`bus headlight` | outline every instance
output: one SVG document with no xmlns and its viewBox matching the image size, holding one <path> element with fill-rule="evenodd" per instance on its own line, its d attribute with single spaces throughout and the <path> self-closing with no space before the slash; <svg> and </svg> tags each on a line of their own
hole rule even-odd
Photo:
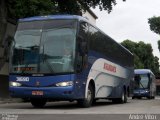
<svg viewBox="0 0 160 120">
<path fill-rule="evenodd" d="M 150 90 L 145 90 L 146 93 L 150 92 L 148 91 Z"/>
<path fill-rule="evenodd" d="M 12 87 L 18 87 L 22 86 L 22 84 L 17 82 L 9 82 L 9 86 Z"/>
<path fill-rule="evenodd" d="M 56 84 L 57 87 L 61 87 L 72 86 L 73 85 L 73 81 L 69 81 L 65 82 L 61 82 Z"/>
</svg>

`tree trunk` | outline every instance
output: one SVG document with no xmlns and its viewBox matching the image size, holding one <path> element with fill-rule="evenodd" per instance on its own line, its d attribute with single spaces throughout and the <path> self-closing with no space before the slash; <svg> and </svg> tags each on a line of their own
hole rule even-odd
<svg viewBox="0 0 160 120">
<path fill-rule="evenodd" d="M 2 47 L 5 34 L 7 24 L 6 15 L 7 17 L 6 5 L 5 7 L 6 3 L 5 5 L 5 0 L 0 0 L 0 47 Z"/>
<path fill-rule="evenodd" d="M 5 57 L 4 52 L 5 51 L 4 49 L 3 42 L 4 44 L 4 39 L 6 31 L 7 24 L 6 15 L 7 17 L 7 13 L 6 9 L 7 11 L 5 4 L 6 6 L 5 1 L 6 0 L 0 0 L 0 71 L 3 66 L 5 62 L 4 55 Z"/>
</svg>

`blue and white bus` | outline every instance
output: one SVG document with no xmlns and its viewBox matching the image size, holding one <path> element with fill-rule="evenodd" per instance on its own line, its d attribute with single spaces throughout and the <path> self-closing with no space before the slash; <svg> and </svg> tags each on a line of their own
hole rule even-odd
<svg viewBox="0 0 160 120">
<path fill-rule="evenodd" d="M 154 99 L 156 94 L 156 83 L 155 85 L 156 81 L 155 76 L 151 70 L 149 69 L 135 69 L 134 72 L 135 74 L 134 77 L 135 75 L 134 80 L 134 89 L 132 99 L 136 98 L 140 98 L 145 97 L 149 99 L 152 99 L 150 98 Z"/>
<path fill-rule="evenodd" d="M 123 103 L 127 102 L 127 96 L 129 92 L 129 83 L 132 78 L 134 73 L 133 64 L 133 55 L 126 49 L 89 22 L 88 20 L 80 16 L 70 15 L 52 15 L 50 16 L 42 16 L 20 19 L 19 22 L 12 46 L 11 52 L 10 63 L 10 73 L 9 82 L 10 86 L 9 88 L 11 96 L 19 98 L 29 99 L 34 107 L 43 107 L 47 101 L 72 101 L 76 100 L 81 107 L 88 107 L 92 105 L 93 101 L 103 98 L 112 100 L 114 102 L 119 102 Z"/>
</svg>

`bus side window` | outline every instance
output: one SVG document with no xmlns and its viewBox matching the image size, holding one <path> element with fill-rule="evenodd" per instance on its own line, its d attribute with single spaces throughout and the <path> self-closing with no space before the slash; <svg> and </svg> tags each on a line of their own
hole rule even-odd
<svg viewBox="0 0 160 120">
<path fill-rule="evenodd" d="M 148 87 L 152 87 L 153 82 L 152 81 L 153 79 L 151 74 L 148 74 L 149 81 L 149 85 L 151 86 Z"/>
<path fill-rule="evenodd" d="M 81 48 L 83 53 L 84 51 L 83 55 L 84 54 L 88 52 L 88 24 L 85 22 L 81 22 L 80 25 L 79 36 L 79 38 L 80 50 Z"/>
<path fill-rule="evenodd" d="M 81 22 L 80 25 L 79 33 L 78 38 L 78 49 L 79 47 L 78 51 L 78 55 L 77 60 L 78 58 L 77 63 L 77 68 L 78 72 L 82 71 L 83 68 L 87 65 L 87 61 L 88 49 L 88 43 L 87 36 L 88 28 L 88 24 L 85 22 Z"/>
<path fill-rule="evenodd" d="M 77 65 L 76 63 L 77 71 L 78 73 L 82 71 L 82 66 L 83 62 L 82 57 L 79 53 L 77 56 Z"/>
</svg>

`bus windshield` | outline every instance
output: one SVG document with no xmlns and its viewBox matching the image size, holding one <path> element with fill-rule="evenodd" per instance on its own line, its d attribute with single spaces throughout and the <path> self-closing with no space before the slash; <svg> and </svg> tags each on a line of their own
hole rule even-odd
<svg viewBox="0 0 160 120">
<path fill-rule="evenodd" d="M 15 39 L 13 44 L 12 47 L 11 65 L 10 72 L 13 73 L 59 73 L 74 72 L 75 53 L 76 39 L 76 21 L 74 20 L 49 20 L 47 21 L 39 21 L 23 22 L 19 23 L 14 39 Z"/>
<path fill-rule="evenodd" d="M 135 79 L 134 77 L 135 81 L 135 87 L 136 89 L 141 88 L 147 89 L 149 84 L 149 76 L 146 74 L 142 74 L 138 75 L 135 75 Z"/>
</svg>

